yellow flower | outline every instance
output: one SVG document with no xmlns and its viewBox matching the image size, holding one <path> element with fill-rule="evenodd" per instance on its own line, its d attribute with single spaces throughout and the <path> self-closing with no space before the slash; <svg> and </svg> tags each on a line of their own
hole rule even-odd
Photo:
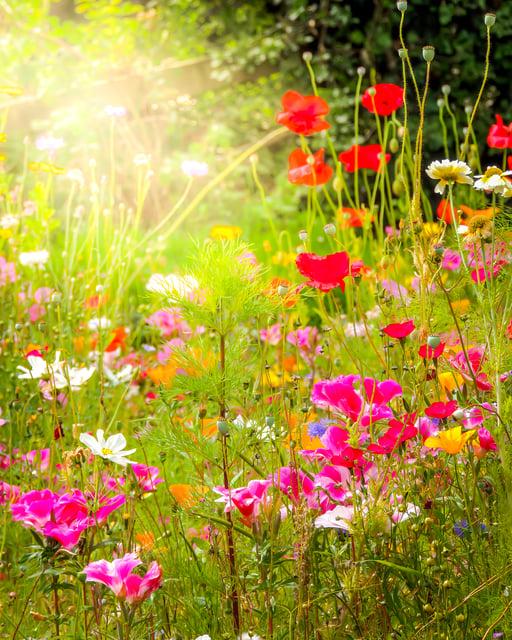
<svg viewBox="0 0 512 640">
<path fill-rule="evenodd" d="M 296 254 L 292 252 L 288 252 L 278 251 L 272 258 L 272 263 L 276 265 L 287 266 L 294 263 L 296 258 Z"/>
<path fill-rule="evenodd" d="M 12 96 L 19 96 L 23 94 L 23 89 L 20 89 L 22 88 L 15 86 L 11 86 L 4 85 L 0 86 L 0 93 L 1 93 Z"/>
<path fill-rule="evenodd" d="M 242 233 L 242 229 L 238 226 L 232 225 L 216 225 L 211 228 L 210 233 L 210 238 L 217 240 L 234 240 L 240 237 Z"/>
<path fill-rule="evenodd" d="M 429 437 L 425 440 L 424 445 L 429 448 L 436 448 L 444 450 L 446 453 L 453 454 L 459 453 L 476 432 L 476 430 L 474 429 L 463 432 L 461 425 L 445 431 L 438 432 L 437 436 L 433 436 Z"/>
</svg>

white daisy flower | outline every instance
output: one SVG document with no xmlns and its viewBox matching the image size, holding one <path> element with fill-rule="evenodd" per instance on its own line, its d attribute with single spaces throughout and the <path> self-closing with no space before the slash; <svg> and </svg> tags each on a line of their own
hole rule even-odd
<svg viewBox="0 0 512 640">
<path fill-rule="evenodd" d="M 137 449 L 125 450 L 126 444 L 126 440 L 123 434 L 119 433 L 109 436 L 106 440 L 104 437 L 104 430 L 98 429 L 95 437 L 87 433 L 82 433 L 79 438 L 80 442 L 88 447 L 92 452 L 95 455 L 125 467 L 129 464 L 134 463 L 126 457 L 135 452 Z"/>
<path fill-rule="evenodd" d="M 40 267 L 44 265 L 48 261 L 49 257 L 49 252 L 46 250 L 38 250 L 40 251 L 23 252 L 19 254 L 18 258 L 20 263 L 24 266 L 36 266 Z"/>
<path fill-rule="evenodd" d="M 474 180 L 470 177 L 471 169 L 466 163 L 458 160 L 452 160 L 444 159 L 441 161 L 433 161 L 426 170 L 427 175 L 438 182 L 434 190 L 436 193 L 443 194 L 447 185 L 458 183 L 472 185 Z"/>
<path fill-rule="evenodd" d="M 512 171 L 502 171 L 496 166 L 492 166 L 487 168 L 484 174 L 479 176 L 475 176 L 476 180 L 473 186 L 478 190 L 482 190 L 495 193 L 499 195 L 503 195 L 512 188 L 511 182 L 506 179 L 505 176 L 512 175 Z"/>
</svg>

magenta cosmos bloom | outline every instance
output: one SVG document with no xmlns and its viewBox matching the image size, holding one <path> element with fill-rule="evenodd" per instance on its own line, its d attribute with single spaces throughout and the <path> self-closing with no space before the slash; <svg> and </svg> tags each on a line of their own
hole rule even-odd
<svg viewBox="0 0 512 640">
<path fill-rule="evenodd" d="M 160 565 L 155 561 L 150 564 L 148 570 L 144 576 L 133 573 L 134 569 L 142 564 L 136 553 L 127 553 L 123 558 L 115 559 L 111 562 L 100 560 L 88 564 L 83 571 L 86 575 L 86 582 L 98 582 L 110 588 L 117 597 L 131 605 L 137 605 L 146 599 L 162 585 L 162 571 Z"/>
<path fill-rule="evenodd" d="M 393 398 L 402 395 L 402 387 L 395 381 L 390 379 L 380 382 L 371 378 L 363 378 L 359 375 L 340 376 L 332 380 L 322 380 L 314 385 L 311 398 L 313 403 L 320 407 L 330 409 L 365 427 L 380 420 L 393 418 L 394 414 L 388 404 Z"/>
<path fill-rule="evenodd" d="M 33 529 L 46 537 L 56 539 L 65 549 L 72 549 L 78 542 L 83 531 L 92 526 L 104 524 L 109 514 L 124 504 L 126 499 L 124 495 L 120 494 L 111 498 L 101 496 L 98 501 L 99 508 L 94 512 L 90 509 L 85 496 L 79 489 L 60 495 L 46 489 L 41 491 L 35 490 L 23 494 L 10 506 L 13 520 L 21 522 L 23 526 Z"/>
</svg>

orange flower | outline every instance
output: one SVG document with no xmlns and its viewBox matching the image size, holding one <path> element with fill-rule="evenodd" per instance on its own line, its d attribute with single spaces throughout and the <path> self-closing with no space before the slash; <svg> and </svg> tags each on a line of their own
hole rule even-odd
<svg viewBox="0 0 512 640">
<path fill-rule="evenodd" d="M 445 431 L 438 432 L 437 436 L 433 436 L 429 437 L 425 440 L 424 445 L 429 448 L 436 448 L 441 449 L 450 454 L 456 454 L 460 452 L 477 431 L 474 429 L 463 432 L 461 426 L 456 427 Z"/>
<path fill-rule="evenodd" d="M 358 228 L 365 226 L 365 222 L 372 222 L 374 218 L 370 215 L 369 211 L 364 208 L 358 209 L 347 207 L 343 207 L 337 211 L 337 216 L 340 228 Z"/>
<path fill-rule="evenodd" d="M 460 205 L 459 208 L 463 213 L 465 218 L 469 219 L 476 216 L 480 216 L 489 218 L 493 218 L 493 212 L 497 214 L 497 210 L 492 208 L 480 209 L 475 210 L 465 205 Z"/>
<path fill-rule="evenodd" d="M 121 326 L 114 329 L 113 333 L 114 337 L 104 350 L 107 352 L 111 352 L 115 351 L 119 348 L 121 348 L 125 346 L 126 337 L 128 336 L 128 332 L 126 331 L 125 327 Z"/>
<path fill-rule="evenodd" d="M 269 297 L 280 296 L 285 307 L 290 308 L 296 304 L 299 298 L 298 293 L 299 287 L 292 288 L 292 284 L 286 279 L 276 277 L 271 280 L 268 288 L 265 292 L 265 295 Z M 282 290 L 285 295 L 280 295 Z"/>
<path fill-rule="evenodd" d="M 441 387 L 444 392 L 446 397 L 451 397 L 451 395 L 454 390 L 461 389 L 464 381 L 461 375 L 455 372 L 443 372 L 438 374 L 438 380 Z"/>
<path fill-rule="evenodd" d="M 169 386 L 172 382 L 177 372 L 177 366 L 173 363 L 169 363 L 165 365 L 159 365 L 153 368 L 147 369 L 146 372 L 147 375 L 154 384 L 158 385 Z"/>
<path fill-rule="evenodd" d="M 136 540 L 140 546 L 144 551 L 151 551 L 154 547 L 155 537 L 152 532 L 142 532 L 135 535 Z"/>
<path fill-rule="evenodd" d="M 181 508 L 189 508 L 195 506 L 209 490 L 208 487 L 201 485 L 196 486 L 184 483 L 180 483 L 176 484 L 171 484 L 168 488 L 171 494 Z"/>
</svg>

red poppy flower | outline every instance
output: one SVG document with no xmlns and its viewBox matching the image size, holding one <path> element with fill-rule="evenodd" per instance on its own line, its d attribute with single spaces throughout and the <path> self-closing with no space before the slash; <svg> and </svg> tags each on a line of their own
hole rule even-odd
<svg viewBox="0 0 512 640">
<path fill-rule="evenodd" d="M 331 126 L 323 119 L 329 112 L 329 106 L 323 99 L 317 96 L 306 96 L 294 91 L 287 91 L 282 97 L 282 103 L 283 111 L 277 114 L 277 122 L 295 133 L 307 136 L 329 128 Z"/>
<path fill-rule="evenodd" d="M 115 328 L 113 332 L 114 337 L 105 349 L 106 352 L 111 352 L 115 351 L 119 348 L 121 348 L 125 346 L 126 339 L 128 335 L 127 331 L 126 331 L 125 327 L 122 326 Z"/>
<path fill-rule="evenodd" d="M 331 167 L 324 163 L 324 149 L 320 149 L 311 156 L 300 149 L 296 149 L 289 155 L 288 162 L 288 179 L 293 184 L 312 186 L 316 186 L 324 184 L 332 177 L 333 171 Z"/>
<path fill-rule="evenodd" d="M 381 83 L 367 89 L 363 95 L 361 100 L 362 106 L 372 113 L 375 113 L 381 116 L 389 116 L 403 105 L 404 93 L 403 88 L 395 84 Z"/>
<path fill-rule="evenodd" d="M 424 359 L 436 359 L 440 357 L 443 352 L 445 347 L 445 343 L 440 342 L 438 346 L 434 348 L 426 344 L 421 345 L 418 352 L 420 357 Z"/>
<path fill-rule="evenodd" d="M 439 204 L 436 211 L 438 219 L 443 221 L 447 224 L 452 224 L 459 221 L 459 216 L 452 206 L 450 206 L 450 202 L 446 199 L 442 199 Z"/>
<path fill-rule="evenodd" d="M 388 325 L 381 330 L 390 337 L 398 339 L 403 339 L 409 335 L 414 331 L 415 327 L 413 320 L 408 320 L 402 323 L 393 323 Z"/>
<path fill-rule="evenodd" d="M 458 407 L 457 402 L 453 400 L 454 401 L 442 402 L 435 402 L 425 409 L 425 413 L 428 417 L 433 418 L 443 419 L 449 417 L 456 411 Z"/>
<path fill-rule="evenodd" d="M 337 211 L 340 228 L 358 228 L 363 227 L 366 220 L 373 221 L 373 218 L 366 209 L 356 209 L 348 207 L 343 207 Z"/>
<path fill-rule="evenodd" d="M 370 145 L 353 145 L 349 150 L 339 153 L 339 159 L 343 164 L 346 171 L 352 174 L 356 169 L 356 157 L 357 159 L 357 169 L 369 169 L 378 172 L 382 164 L 390 162 L 391 154 L 385 154 L 385 159 L 381 160 L 382 152 L 382 148 L 380 144 L 372 144 Z"/>
<path fill-rule="evenodd" d="M 311 253 L 300 253 L 296 259 L 296 264 L 300 273 L 308 279 L 307 284 L 324 292 L 327 292 L 339 286 L 343 292 L 345 287 L 344 279 L 351 274 L 349 255 L 345 252 L 339 252 L 325 256 L 321 256 Z"/>
<path fill-rule="evenodd" d="M 500 115 L 496 115 L 496 123 L 490 126 L 487 138 L 487 143 L 489 147 L 499 149 L 512 148 L 512 122 L 508 125 L 504 125 L 502 117 Z"/>
</svg>

